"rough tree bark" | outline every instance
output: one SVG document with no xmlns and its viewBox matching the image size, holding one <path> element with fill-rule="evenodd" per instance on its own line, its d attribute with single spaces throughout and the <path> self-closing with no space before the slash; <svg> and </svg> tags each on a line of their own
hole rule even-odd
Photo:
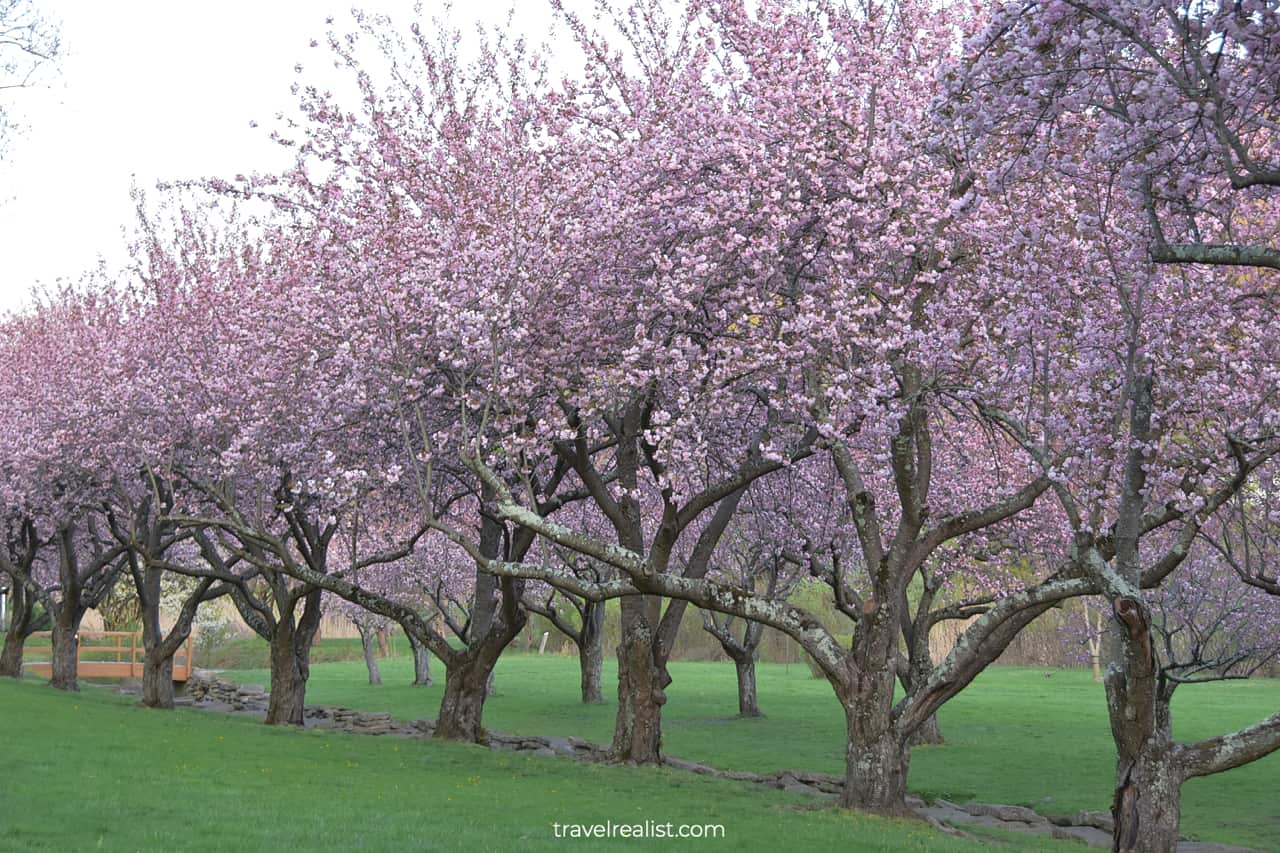
<svg viewBox="0 0 1280 853">
<path fill-rule="evenodd" d="M 736 671 L 739 716 L 745 718 L 764 716 L 759 709 L 755 662 L 758 648 L 763 635 L 763 623 L 747 621 L 741 640 L 733 634 L 731 618 L 721 625 L 709 611 L 702 611 L 704 629 L 717 639 L 726 655 L 734 662 Z"/>
<path fill-rule="evenodd" d="M 910 759 L 910 749 L 891 727 L 885 726 L 882 714 L 874 710 L 859 709 L 855 699 L 853 704 L 845 707 L 847 729 L 845 786 L 839 801 L 841 806 L 872 812 L 890 814 L 906 814 L 906 784 Z"/>
<path fill-rule="evenodd" d="M 381 685 L 382 681 L 378 663 L 376 658 L 375 649 L 377 639 L 375 629 L 359 620 L 356 624 L 361 639 L 363 655 L 367 670 L 370 685 Z"/>
<path fill-rule="evenodd" d="M 414 662 L 414 686 L 431 686 L 433 682 L 430 665 L 430 652 L 427 646 L 412 635 L 408 635 Z"/>
<path fill-rule="evenodd" d="M 500 653 L 481 653 L 496 625 L 498 582 L 496 577 L 477 572 L 472 607 L 472 617 L 468 632 L 468 650 L 446 660 L 445 690 L 437 720 L 436 736 L 445 739 L 480 743 L 484 738 L 482 723 L 483 706 L 489 695 L 493 668 Z M 487 517 L 482 520 L 480 543 L 482 554 L 495 559 L 501 547 L 501 528 Z"/>
<path fill-rule="evenodd" d="M 494 667 L 503 650 L 516 638 L 527 622 L 527 614 L 521 603 L 522 583 L 483 572 L 477 567 L 475 590 L 467 650 L 445 656 L 446 682 L 435 733 L 438 738 L 480 743 L 486 740 L 482 720 L 484 702 L 492 691 Z M 522 556 L 532 542 L 532 537 L 525 533 L 515 545 L 507 543 L 502 525 L 493 513 L 487 512 L 482 516 L 479 549 L 483 558 L 494 559 Z M 486 504 L 492 500 L 492 492 L 486 486 L 481 495 Z"/>
<path fill-rule="evenodd" d="M 758 717 L 763 716 L 759 709 L 754 655 L 750 655 L 740 659 L 735 659 L 735 664 L 737 679 L 739 716 L 745 718 Z"/>
<path fill-rule="evenodd" d="M 1140 376 L 1134 380 L 1129 432 L 1133 441 L 1126 457 L 1123 487 L 1115 528 L 1115 568 L 1112 573 L 1100 557 L 1088 562 L 1112 600 L 1113 614 L 1102 646 L 1106 664 L 1104 683 L 1113 738 L 1117 751 L 1116 780 L 1112 809 L 1114 821 L 1113 849 L 1119 853 L 1169 853 L 1176 849 L 1180 819 L 1180 775 L 1170 772 L 1173 746 L 1170 730 L 1167 697 L 1162 698 L 1152 636 L 1150 612 L 1142 597 L 1139 549 L 1145 504 L 1144 491 L 1146 482 L 1144 446 L 1150 435 L 1153 404 L 1151 376 Z"/>
<path fill-rule="evenodd" d="M 173 681 L 173 658 L 190 636 L 197 609 L 201 603 L 222 594 L 226 588 L 210 593 L 214 581 L 209 578 L 201 579 L 186 597 L 174 623 L 166 634 L 162 628 L 160 607 L 161 591 L 164 570 L 150 563 L 144 554 L 142 564 L 131 554 L 130 565 L 136 591 L 142 606 L 142 620 L 144 656 L 142 705 L 158 709 L 173 709 L 175 705 L 175 693 Z M 150 553 L 159 552 L 161 534 L 158 525 L 150 544 Z"/>
<path fill-rule="evenodd" d="M 320 622 L 322 589 L 314 588 L 303 597 L 304 613 L 294 624 L 293 611 L 298 602 L 294 600 L 286 613 L 282 613 L 270 639 L 271 653 L 271 675 L 269 703 L 265 723 L 272 725 L 284 724 L 300 726 L 304 724 L 306 684 L 309 677 L 309 654 Z"/>
<path fill-rule="evenodd" d="M 899 627 L 898 615 L 892 603 L 897 596 L 885 596 L 867 601 L 863 618 L 855 631 L 853 653 L 844 660 L 844 672 L 836 679 L 827 674 L 844 709 L 846 718 L 846 780 L 840 802 L 842 806 L 875 812 L 894 814 L 906 812 L 906 791 L 910 749 L 893 718 L 893 701 L 897 675 L 894 664 Z"/>
<path fill-rule="evenodd" d="M 1180 788 L 1183 774 L 1176 766 L 1167 697 L 1162 697 L 1156 683 L 1157 669 L 1151 642 L 1149 614 L 1141 601 L 1135 598 L 1119 597 L 1114 604 L 1116 618 L 1109 639 L 1110 661 L 1104 680 L 1113 737 L 1117 750 L 1116 779 L 1112 807 L 1114 821 L 1113 850 L 1123 853 L 1169 853 L 1176 850 L 1180 824 Z M 1125 661 L 1117 666 L 1117 655 Z"/>
<path fill-rule="evenodd" d="M 1115 792 L 1112 808 L 1115 825 L 1113 836 L 1113 850 L 1119 853 L 1172 853 L 1177 850 L 1180 827 L 1180 790 L 1183 778 L 1173 759 L 1174 747 L 1169 730 L 1157 730 L 1137 754 L 1129 756 L 1118 764 Z"/>
<path fill-rule="evenodd" d="M 163 654 L 157 649 L 147 650 L 144 665 L 142 684 L 143 695 L 142 704 L 147 707 L 162 709 L 172 709 L 175 705 L 175 691 L 173 681 L 173 654 Z"/>
<path fill-rule="evenodd" d="M 618 709 L 610 754 L 613 761 L 627 763 L 644 764 L 661 762 L 661 712 L 666 700 L 665 688 L 672 682 L 665 666 L 656 659 L 655 626 L 661 600 L 653 596 L 622 598 L 622 637 L 617 649 L 618 667 Z"/>
<path fill-rule="evenodd" d="M 44 629 L 50 624 L 46 613 L 39 617 L 35 615 L 36 598 L 16 579 L 10 597 L 11 606 L 9 623 L 6 630 L 3 647 L 0 651 L 0 676 L 18 678 L 22 676 L 25 642 L 33 632 Z"/>
<path fill-rule="evenodd" d="M 603 702 L 602 685 L 603 643 L 605 608 L 604 603 L 586 602 L 578 645 L 581 680 L 581 699 L 584 704 L 597 704 Z"/>
<path fill-rule="evenodd" d="M 497 656 L 467 654 L 446 667 L 445 689 L 437 719 L 435 736 L 442 739 L 478 743 L 482 743 L 485 738 L 482 724 L 484 704 L 488 696 L 486 684 Z"/>
<path fill-rule="evenodd" d="M 54 616 L 52 628 L 51 671 L 49 686 L 59 690 L 78 691 L 77 668 L 78 661 L 79 629 L 83 614 L 79 607 L 64 604 Z"/>
<path fill-rule="evenodd" d="M 934 712 L 910 734 L 908 741 L 910 746 L 925 745 L 939 745 L 945 743 L 938 721 L 936 712 Z M 923 656 L 916 655 L 908 664 L 909 670 L 904 686 L 909 692 L 914 685 L 925 683 L 933 669 L 933 665 L 927 650 L 927 637 L 925 643 L 926 649 Z"/>
<path fill-rule="evenodd" d="M 519 633 L 525 624 L 526 613 L 519 605 L 519 596 L 512 581 L 503 580 L 503 616 L 492 622 L 485 636 L 476 639 L 464 652 L 455 652 L 445 657 L 446 681 L 435 732 L 437 738 L 478 743 L 485 743 L 486 737 L 482 724 L 484 703 L 488 697 L 493 670 L 502 652 Z"/>
<path fill-rule="evenodd" d="M 52 622 L 51 688 L 73 691 L 78 690 L 77 674 L 78 636 L 84 614 L 104 599 L 116 582 L 123 567 L 122 548 L 105 549 L 95 536 L 91 548 L 81 552 L 76 540 L 77 531 L 69 525 L 62 527 L 57 536 L 60 597 L 45 599 L 44 603 L 49 610 Z"/>
</svg>

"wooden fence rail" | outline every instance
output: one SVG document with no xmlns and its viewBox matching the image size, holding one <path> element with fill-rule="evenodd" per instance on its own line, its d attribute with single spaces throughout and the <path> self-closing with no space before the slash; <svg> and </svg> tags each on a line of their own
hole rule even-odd
<svg viewBox="0 0 1280 853">
<path fill-rule="evenodd" d="M 141 678 L 143 674 L 145 651 L 141 632 L 98 631 L 81 631 L 77 636 L 77 672 L 79 677 L 98 678 Z M 183 683 L 188 680 L 194 668 L 193 637 L 188 637 L 187 642 L 174 654 L 173 681 Z M 50 675 L 51 665 L 49 659 L 32 659 L 32 654 L 51 653 L 51 647 L 39 645 L 27 645 L 24 666 L 34 673 L 46 676 Z M 33 632 L 32 638 L 49 638 L 51 643 L 51 632 Z"/>
</svg>

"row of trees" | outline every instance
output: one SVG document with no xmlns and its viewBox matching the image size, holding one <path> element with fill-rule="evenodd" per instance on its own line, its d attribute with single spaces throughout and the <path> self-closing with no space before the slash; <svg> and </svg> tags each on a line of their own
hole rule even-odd
<svg viewBox="0 0 1280 853">
<path fill-rule="evenodd" d="M 1181 781 L 1247 763 L 1280 747 L 1280 714 L 1242 731 L 1187 745 L 1172 740 L 1168 699 L 1178 682 L 1247 671 L 1270 653 L 1250 636 L 1275 610 L 1271 550 L 1280 357 L 1272 294 L 1276 217 L 1275 4 L 1187 8 L 1135 2 L 1020 4 L 983 17 L 927 4 L 693 0 L 677 12 L 640 0 L 613 16 L 609 34 L 554 4 L 585 60 L 579 75 L 555 80 L 539 52 L 499 34 L 465 62 L 451 30 L 356 17 L 356 32 L 330 35 L 329 49 L 360 87 L 357 105 L 302 85 L 299 117 L 277 133 L 298 155 L 291 171 L 202 183 L 211 207 L 175 190 L 167 207 L 143 209 L 133 271 L 64 290 L 0 328 L 0 496 L 8 531 L 0 565 L 53 621 L 55 686 L 74 685 L 74 630 L 119 575 L 131 575 L 144 608 L 150 704 L 169 704 L 163 666 L 203 600 L 225 594 L 273 650 L 270 722 L 301 723 L 311 642 L 327 595 L 394 622 L 446 667 L 438 736 L 479 741 L 493 665 L 533 612 L 558 614 L 584 651 L 583 698 L 599 696 L 599 603 L 621 598 L 616 761 L 657 763 L 673 639 L 691 603 L 738 661 L 768 625 L 795 639 L 824 672 L 847 717 L 845 807 L 904 812 L 911 744 L 938 737 L 935 715 L 1039 615 L 1073 597 L 1105 595 L 1110 613 L 1102 655 L 1117 758 L 1116 849 L 1173 850 Z M 1220 621 L 1214 644 L 1153 615 L 1192 573 L 1252 585 L 1249 616 Z M 796 577 L 821 581 L 851 628 L 845 636 L 787 598 Z M 162 633 L 157 592 L 168 573 L 186 577 L 177 625 Z M 971 619 L 945 660 L 929 659 L 929 631 L 948 619 Z"/>
</svg>

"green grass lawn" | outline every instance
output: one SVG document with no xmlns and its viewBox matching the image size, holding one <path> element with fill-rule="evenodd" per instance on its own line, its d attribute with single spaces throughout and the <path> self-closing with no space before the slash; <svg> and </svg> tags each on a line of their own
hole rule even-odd
<svg viewBox="0 0 1280 853">
<path fill-rule="evenodd" d="M 199 667 L 221 669 L 264 669 L 270 666 L 269 646 L 259 637 L 252 635 L 229 640 L 210 650 L 198 650 L 195 656 Z M 313 646 L 312 663 L 326 663 L 342 661 L 363 661 L 363 649 L 359 638 L 324 638 Z M 392 653 L 405 655 L 409 653 L 408 640 L 398 633 L 389 640 L 389 647 Z"/>
<path fill-rule="evenodd" d="M 158 850 L 264 851 L 431 850 L 621 850 L 656 849 L 914 851 L 977 853 L 986 846 L 941 835 L 921 823 L 880 819 L 814 807 L 783 792 L 665 769 L 609 767 L 554 757 L 523 757 L 468 745 L 267 727 L 248 718 L 184 709 L 172 712 L 144 710 L 127 697 L 88 686 L 79 695 L 54 692 L 35 680 L 0 680 L 0 725 L 3 731 L 3 770 L 0 774 L 0 851 Z M 572 841 L 554 838 L 552 823 L 638 823 L 646 821 L 725 826 L 723 841 Z M 1005 833 L 999 850 L 1068 852 L 1077 846 Z M 318 681 L 339 684 L 346 670 L 335 664 L 331 672 L 320 667 Z M 549 676 L 562 672 L 544 660 L 517 662 Z"/>
<path fill-rule="evenodd" d="M 910 774 L 911 789 L 931 797 L 1028 805 L 1047 815 L 1109 809 L 1114 762 L 1102 690 L 1086 671 L 993 668 L 943 709 L 940 720 L 947 745 L 914 749 Z M 804 665 L 760 664 L 759 695 L 765 719 L 737 720 L 734 667 L 726 663 L 676 662 L 664 718 L 664 748 L 666 753 L 728 769 L 767 771 L 788 768 L 843 772 L 843 715 L 826 681 L 814 680 Z M 584 707 L 578 700 L 577 659 L 557 656 L 505 655 L 497 668 L 497 694 L 486 703 L 485 720 L 490 728 L 524 734 L 573 735 L 608 743 L 617 705 L 611 693 L 616 675 L 611 661 L 605 664 L 606 705 Z M 1280 754 L 1210 778 L 1190 780 L 1184 787 L 1183 833 L 1201 838 L 1271 850 L 1280 849 Z M 385 710 L 402 719 L 436 716 L 441 694 L 444 668 L 435 663 L 436 686 L 411 687 L 412 665 L 408 657 L 381 661 L 384 686 L 369 687 L 362 661 L 314 666 L 307 700 L 313 704 L 338 704 L 368 710 Z M 1181 687 L 1174 700 L 1175 733 L 1184 740 L 1206 737 L 1259 720 L 1280 708 L 1280 680 L 1256 680 Z M 265 671 L 228 672 L 235 681 L 268 684 Z"/>
</svg>

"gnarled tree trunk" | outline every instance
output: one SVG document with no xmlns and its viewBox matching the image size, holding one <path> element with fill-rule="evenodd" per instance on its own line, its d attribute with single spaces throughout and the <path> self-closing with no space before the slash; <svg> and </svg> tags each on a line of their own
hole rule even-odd
<svg viewBox="0 0 1280 853">
<path fill-rule="evenodd" d="M 1117 777 L 1112 809 L 1114 821 L 1113 850 L 1119 853 L 1173 853 L 1177 849 L 1180 824 L 1180 788 L 1183 780 L 1182 774 L 1175 761 L 1172 741 L 1167 730 L 1155 734 L 1138 754 L 1118 762 Z"/>
<path fill-rule="evenodd" d="M 759 710 L 755 660 L 754 654 L 749 654 L 740 658 L 734 658 L 737 677 L 739 716 L 746 718 L 763 716 Z"/>
<path fill-rule="evenodd" d="M 309 667 L 306 661 L 300 658 L 294 642 L 295 630 L 282 622 L 271 640 L 270 694 L 265 722 L 271 724 L 303 725 L 305 718 L 305 701 L 306 685 L 309 675 Z"/>
<path fill-rule="evenodd" d="M 907 813 L 906 796 L 910 748 L 894 723 L 892 712 L 897 673 L 894 662 L 897 649 L 898 618 L 888 596 L 882 596 L 877 609 L 866 614 L 858 629 L 852 656 L 846 661 L 846 671 L 838 678 L 830 678 L 845 711 L 847 728 L 846 779 L 840 802 L 845 807 L 890 814 Z"/>
<path fill-rule="evenodd" d="M 490 660 L 484 655 L 469 653 L 463 655 L 461 660 L 446 666 L 446 676 L 444 693 L 437 721 L 435 736 L 442 739 L 479 743 L 484 742 L 485 736 L 482 724 L 484 704 L 489 694 L 486 685 L 497 657 Z"/>
<path fill-rule="evenodd" d="M 907 780 L 911 751 L 891 729 L 881 730 L 873 738 L 867 735 L 867 721 L 859 719 L 859 710 L 855 707 L 845 709 L 848 731 L 846 750 L 846 781 L 839 803 L 844 807 L 885 814 L 904 814 L 908 812 L 906 804 Z"/>
<path fill-rule="evenodd" d="M 521 603 L 523 582 L 505 578 L 500 580 L 493 575 L 477 570 L 467 650 L 444 655 L 446 682 L 435 733 L 438 738 L 483 743 L 486 738 L 482 723 L 484 701 L 493 692 L 494 668 L 501 654 L 527 624 L 527 614 Z M 521 559 L 532 542 L 532 535 L 526 534 L 505 549 L 503 527 L 494 514 L 485 512 L 481 521 L 480 552 L 488 558 Z M 492 491 L 487 485 L 482 494 L 486 502 L 492 499 Z"/>
<path fill-rule="evenodd" d="M 272 725 L 303 725 L 305 718 L 305 702 L 306 684 L 309 674 L 297 657 L 290 642 L 275 639 L 272 644 L 270 694 L 265 723 Z"/>
<path fill-rule="evenodd" d="M 610 753 L 613 761 L 640 764 L 661 763 L 661 710 L 666 701 L 665 689 L 672 681 L 664 666 L 660 666 L 655 659 L 654 636 L 650 611 L 657 611 L 657 602 L 650 603 L 648 598 L 629 597 L 622 600 L 622 638 L 618 648 L 618 709 L 613 740 Z"/>
<path fill-rule="evenodd" d="M 267 724 L 303 725 L 305 718 L 305 702 L 306 686 L 309 675 L 309 655 L 320 621 L 321 590 L 317 588 L 304 594 L 305 610 L 295 625 L 292 606 L 279 620 L 271 639 L 271 675 L 270 694 L 266 719 Z"/>
<path fill-rule="evenodd" d="M 19 632 L 14 632 L 10 630 L 6 634 L 2 650 L 0 650 L 0 676 L 15 678 L 21 678 L 24 654 L 24 648 L 26 637 Z"/>
<path fill-rule="evenodd" d="M 505 617 L 491 623 L 488 633 L 482 638 L 478 638 L 465 652 L 456 652 L 445 659 L 446 671 L 445 688 L 434 736 L 443 739 L 482 743 L 487 739 L 482 724 L 484 702 L 491 693 L 494 668 L 502 652 L 517 635 L 525 623 L 524 611 L 513 604 L 506 609 Z M 513 593 L 515 602 L 519 602 L 518 593 Z"/>
<path fill-rule="evenodd" d="M 587 602 L 578 644 L 581 679 L 581 697 L 583 703 L 592 704 L 603 702 L 602 685 L 604 604 L 595 602 Z"/>
<path fill-rule="evenodd" d="M 430 665 L 430 653 L 426 645 L 415 639 L 412 635 L 408 635 L 414 662 L 414 686 L 430 686 L 433 682 Z"/>
<path fill-rule="evenodd" d="M 1172 853 L 1176 850 L 1180 821 L 1180 786 L 1184 778 L 1176 763 L 1169 711 L 1170 693 L 1163 693 L 1158 682 L 1151 637 L 1149 610 L 1141 600 L 1120 595 L 1113 602 L 1115 617 L 1108 631 L 1105 647 L 1109 663 L 1105 680 L 1109 716 L 1117 753 L 1116 783 L 1112 808 L 1114 821 L 1113 850 L 1119 853 Z"/>
<path fill-rule="evenodd" d="M 175 693 L 173 681 L 173 657 L 189 638 L 197 608 L 212 585 L 212 579 L 202 579 L 184 602 L 175 622 L 166 636 L 161 625 L 160 602 L 163 570 L 153 566 L 140 567 L 135 564 L 132 573 L 137 594 L 142 606 L 142 619 L 144 651 L 144 664 L 142 684 L 142 705 L 158 709 L 172 709 L 175 705 Z"/>
<path fill-rule="evenodd" d="M 3 647 L 0 651 L 0 676 L 16 678 L 21 677 L 25 643 L 27 639 L 36 629 L 34 622 L 35 598 L 15 579 L 11 598 L 12 608 L 10 612 L 10 620 L 6 630 Z"/>
<path fill-rule="evenodd" d="M 51 661 L 51 675 L 49 686 L 63 690 L 78 691 L 78 634 L 81 618 L 78 608 L 64 603 L 53 619 Z"/>
<path fill-rule="evenodd" d="M 153 708 L 172 709 L 175 705 L 175 695 L 173 679 L 173 652 L 163 648 L 168 644 L 156 644 L 146 650 L 142 682 L 142 705 Z"/>
</svg>

